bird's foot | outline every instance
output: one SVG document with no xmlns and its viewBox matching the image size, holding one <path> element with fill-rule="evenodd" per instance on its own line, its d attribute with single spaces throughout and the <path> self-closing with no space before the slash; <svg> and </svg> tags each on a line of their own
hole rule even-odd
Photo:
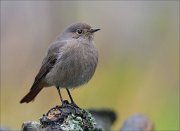
<svg viewBox="0 0 180 131">
<path fill-rule="evenodd" d="M 69 101 L 68 100 L 64 100 L 62 103 L 62 107 L 66 107 L 70 105 L 72 105 L 72 107 L 79 108 L 81 107 L 78 107 L 76 103 L 74 102 L 69 103 Z"/>
<path fill-rule="evenodd" d="M 71 102 L 71 106 L 72 105 L 77 108 L 79 108 L 75 102 Z"/>
<path fill-rule="evenodd" d="M 62 107 L 67 107 L 69 104 L 68 100 L 64 100 L 62 103 Z"/>
<path fill-rule="evenodd" d="M 69 101 L 68 100 L 64 100 L 62 103 L 61 108 L 64 109 L 72 110 L 67 112 L 71 112 L 78 113 L 79 112 L 79 108 L 80 110 L 81 108 L 77 106 L 74 102 L 69 103 Z M 65 110 L 65 112 L 66 112 L 66 111 Z"/>
</svg>

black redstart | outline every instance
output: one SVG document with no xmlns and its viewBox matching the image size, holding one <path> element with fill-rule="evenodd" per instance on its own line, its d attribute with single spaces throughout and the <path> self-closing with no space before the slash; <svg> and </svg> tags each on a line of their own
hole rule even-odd
<svg viewBox="0 0 180 131">
<path fill-rule="evenodd" d="M 67 91 L 70 98 L 72 104 L 75 104 L 73 100 L 69 91 L 69 89 L 71 89 L 79 86 L 88 82 L 92 77 L 96 69 L 96 68 L 98 61 L 98 54 L 94 41 L 94 32 L 98 31 L 101 29 L 96 29 L 90 28 L 92 27 L 87 24 L 83 23 L 75 23 L 66 28 L 65 30 L 55 41 L 49 48 L 47 55 L 44 59 L 42 63 L 42 65 L 39 72 L 35 78 L 34 82 L 29 92 L 26 96 L 24 96 L 20 102 L 21 103 L 28 103 L 34 99 L 41 90 L 45 87 L 56 86 L 57 89 L 60 97 L 61 102 L 63 103 L 63 99 L 61 95 L 60 88 L 65 88 Z"/>
</svg>

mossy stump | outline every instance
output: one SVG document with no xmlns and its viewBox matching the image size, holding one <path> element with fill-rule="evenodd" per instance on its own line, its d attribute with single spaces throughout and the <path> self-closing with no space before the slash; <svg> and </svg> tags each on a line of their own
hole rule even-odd
<svg viewBox="0 0 180 131">
<path fill-rule="evenodd" d="M 45 114 L 40 118 L 40 122 L 32 121 L 24 122 L 22 126 L 22 131 L 40 131 L 38 130 L 45 131 L 65 131 L 70 130 L 87 131 L 91 130 L 92 131 L 99 131 L 103 129 L 99 128 L 96 128 L 96 124 L 95 120 L 90 113 L 86 110 L 80 108 L 72 104 L 70 104 L 66 99 L 61 106 L 57 106 L 52 108 Z"/>
</svg>

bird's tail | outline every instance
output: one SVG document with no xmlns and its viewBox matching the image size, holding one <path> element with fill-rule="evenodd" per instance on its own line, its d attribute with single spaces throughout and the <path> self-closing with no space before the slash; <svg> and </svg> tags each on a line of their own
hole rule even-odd
<svg viewBox="0 0 180 131">
<path fill-rule="evenodd" d="M 39 86 L 35 85 L 38 87 L 32 87 L 28 94 L 23 97 L 20 102 L 21 103 L 28 103 L 32 101 L 38 94 L 43 88 L 43 86 L 41 85 L 37 85 Z"/>
</svg>

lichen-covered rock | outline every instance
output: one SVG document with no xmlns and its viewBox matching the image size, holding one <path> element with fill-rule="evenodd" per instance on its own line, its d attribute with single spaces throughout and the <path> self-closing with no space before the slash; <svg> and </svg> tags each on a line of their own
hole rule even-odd
<svg viewBox="0 0 180 131">
<path fill-rule="evenodd" d="M 95 120 L 89 112 L 74 105 L 69 103 L 68 101 L 64 101 L 63 105 L 61 106 L 57 106 L 51 109 L 45 114 L 40 118 L 40 123 L 34 122 L 27 122 L 23 123 L 22 130 L 25 131 L 34 131 L 38 130 L 47 131 L 55 131 L 60 130 L 58 131 L 75 130 L 81 131 L 88 130 L 94 131 L 103 130 L 100 128 L 96 128 L 96 124 Z"/>
<path fill-rule="evenodd" d="M 39 122 L 33 121 L 26 121 L 28 122 L 24 122 L 22 126 L 22 130 L 25 131 L 39 131 L 41 128 L 41 124 Z"/>
</svg>

